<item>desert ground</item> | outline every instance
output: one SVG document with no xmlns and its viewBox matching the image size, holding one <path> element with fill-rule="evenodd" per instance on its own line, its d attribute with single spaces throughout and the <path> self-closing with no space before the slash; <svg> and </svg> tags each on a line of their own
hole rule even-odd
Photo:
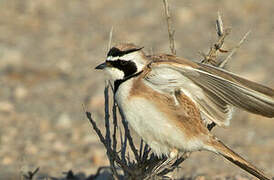
<svg viewBox="0 0 274 180">
<path fill-rule="evenodd" d="M 103 95 L 104 83 L 103 74 L 94 70 L 95 66 L 105 60 L 110 30 L 113 25 L 113 45 L 122 42 L 131 42 L 143 46 L 146 53 L 170 52 L 165 15 L 162 0 L 140 0 L 136 1 L 118 0 L 114 1 L 106 0 L 1 0 L 0 5 L 0 161 L 0 179 L 6 180 L 13 179 L 23 179 L 23 175 L 39 166 L 41 168 L 34 179 L 44 179 L 52 177 L 60 179 L 66 176 L 63 172 L 71 170 L 80 177 L 86 177 L 95 173 L 99 167 L 108 165 L 106 153 L 85 116 L 85 109 L 91 112 L 100 127 L 104 125 L 104 99 Z M 170 8 L 173 25 L 176 31 L 175 35 L 177 55 L 196 61 L 202 60 L 199 52 L 207 52 L 210 46 L 216 41 L 215 22 L 217 11 L 221 12 L 225 26 L 233 29 L 226 41 L 225 48 L 229 50 L 235 46 L 247 31 L 252 31 L 242 46 L 227 64 L 227 69 L 246 78 L 274 88 L 274 5 L 273 1 L 243 0 L 218 1 L 188 0 L 175 1 L 170 0 Z M 236 109 L 231 124 L 228 128 L 216 128 L 212 131 L 230 147 L 271 176 L 274 176 L 274 120 L 247 113 Z M 176 178 L 203 179 L 233 179 L 237 180 L 252 179 L 250 175 L 220 157 L 208 152 L 195 152 L 188 158 L 177 172 Z"/>
</svg>

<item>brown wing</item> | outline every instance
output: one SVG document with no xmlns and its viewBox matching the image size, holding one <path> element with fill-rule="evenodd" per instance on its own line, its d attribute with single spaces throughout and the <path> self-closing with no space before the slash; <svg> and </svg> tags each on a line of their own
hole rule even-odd
<svg viewBox="0 0 274 180">
<path fill-rule="evenodd" d="M 248 111 L 254 113 L 269 117 L 274 117 L 274 90 L 259 84 L 247 80 L 224 70 L 208 65 L 195 63 L 187 60 L 177 58 L 173 56 L 167 56 L 161 55 L 150 57 L 154 60 L 150 65 L 151 70 L 145 77 L 147 83 L 154 87 L 153 88 L 157 90 L 172 93 L 175 89 L 180 89 L 196 103 L 200 110 L 202 115 L 209 120 L 212 121 L 221 126 L 227 126 L 231 117 L 232 111 L 231 105 Z"/>
<path fill-rule="evenodd" d="M 198 84 L 205 89 L 210 89 L 210 91 L 220 97 L 229 104 L 233 105 L 253 113 L 258 114 L 269 117 L 274 117 L 274 90 L 262 85 L 245 79 L 221 69 L 216 68 L 212 66 L 201 64 L 199 70 L 200 76 L 199 80 L 189 77 Z"/>
</svg>

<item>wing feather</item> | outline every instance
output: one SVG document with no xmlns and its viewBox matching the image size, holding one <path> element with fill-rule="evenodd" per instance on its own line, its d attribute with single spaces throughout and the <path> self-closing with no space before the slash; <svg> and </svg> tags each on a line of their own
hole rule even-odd
<svg viewBox="0 0 274 180">
<path fill-rule="evenodd" d="M 146 74 L 145 81 L 156 90 L 171 93 L 179 89 L 196 103 L 200 110 L 202 115 L 208 120 L 215 123 L 220 126 L 228 126 L 232 113 L 232 105 L 253 113 L 269 117 L 274 117 L 274 90 L 272 89 L 245 79 L 224 70 L 208 65 L 200 64 L 177 58 L 171 62 L 170 60 L 171 56 L 166 59 L 160 61 L 155 59 L 150 65 L 150 72 Z"/>
<path fill-rule="evenodd" d="M 274 90 L 264 86 L 247 80 L 226 71 L 215 68 L 212 73 L 206 70 L 211 70 L 214 68 L 210 66 L 205 66 L 203 65 L 201 69 L 197 69 L 200 75 L 199 80 L 189 76 L 188 77 L 197 84 L 205 89 L 209 88 L 213 93 L 222 98 L 229 104 L 248 111 L 253 113 L 263 115 L 269 117 L 274 117 Z M 213 74 L 214 72 L 218 72 L 218 74 Z"/>
</svg>

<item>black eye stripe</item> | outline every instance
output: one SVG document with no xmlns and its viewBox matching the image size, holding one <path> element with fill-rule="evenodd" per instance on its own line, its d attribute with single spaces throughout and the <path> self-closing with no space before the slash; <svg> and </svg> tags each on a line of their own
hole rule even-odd
<svg viewBox="0 0 274 180">
<path fill-rule="evenodd" d="M 124 65 L 125 66 L 126 66 L 131 63 L 134 63 L 131 61 L 127 61 L 119 59 L 115 61 L 106 61 L 111 64 L 111 66 L 115 67 L 122 70 L 123 69 L 125 69 Z"/>
<path fill-rule="evenodd" d="M 124 72 L 125 76 L 126 77 L 131 75 L 137 72 L 137 68 L 134 62 L 132 61 L 128 61 L 117 59 L 119 60 L 113 61 L 106 61 L 106 62 L 111 64 L 111 66 L 116 68 Z"/>
<path fill-rule="evenodd" d="M 129 63 L 129 61 L 127 61 L 121 60 L 120 63 L 121 65 L 125 65 Z"/>
<path fill-rule="evenodd" d="M 125 66 L 126 65 L 132 62 L 132 61 L 118 59 L 118 60 L 113 61 L 109 61 L 107 60 L 106 62 L 110 63 L 112 66 L 120 69 L 119 67 Z"/>
</svg>

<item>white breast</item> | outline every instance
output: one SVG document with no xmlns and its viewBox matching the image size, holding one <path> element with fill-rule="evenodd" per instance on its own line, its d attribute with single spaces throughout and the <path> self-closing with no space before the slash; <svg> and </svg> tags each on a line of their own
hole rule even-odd
<svg viewBox="0 0 274 180">
<path fill-rule="evenodd" d="M 147 99 L 140 97 L 134 97 L 129 100 L 128 98 L 131 86 L 133 82 L 131 79 L 121 84 L 115 96 L 115 97 L 119 107 L 122 111 L 126 119 L 130 125 L 142 138 L 145 142 L 149 144 L 153 151 L 159 156 L 163 155 L 161 154 L 169 155 L 170 151 L 174 148 L 187 151 L 193 150 L 194 146 L 196 147 L 200 146 L 199 142 L 194 140 L 192 141 L 187 140 L 183 132 L 177 127 L 168 120 L 165 114 L 161 113 L 151 101 L 150 103 Z"/>
</svg>

